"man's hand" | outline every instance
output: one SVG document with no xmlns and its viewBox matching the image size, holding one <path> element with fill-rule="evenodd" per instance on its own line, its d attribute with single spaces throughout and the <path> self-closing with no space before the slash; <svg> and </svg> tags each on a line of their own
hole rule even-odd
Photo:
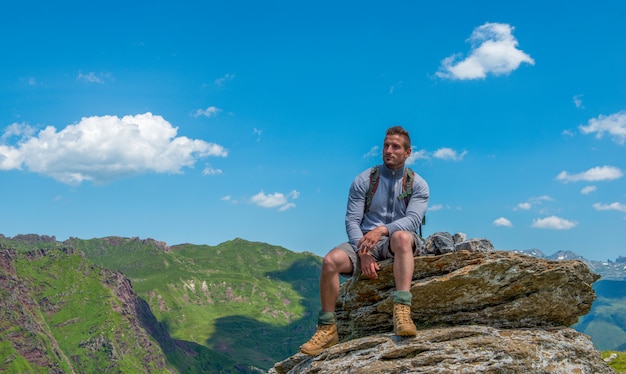
<svg viewBox="0 0 626 374">
<path fill-rule="evenodd" d="M 382 237 L 388 235 L 388 229 L 384 226 L 380 226 L 366 233 L 359 241 L 357 245 L 361 262 L 361 273 L 372 279 L 378 279 L 377 272 L 380 268 L 375 259 L 371 256 L 370 251 L 374 249 L 379 241 Z"/>
<path fill-rule="evenodd" d="M 369 278 L 374 279 L 378 278 L 377 272 L 381 269 L 378 264 L 371 254 L 361 251 L 360 250 L 359 255 L 361 263 L 361 270 L 362 274 Z"/>
<path fill-rule="evenodd" d="M 384 226 L 380 226 L 368 232 L 361 238 L 357 244 L 357 249 L 364 253 L 369 253 L 369 251 L 374 249 L 376 245 L 382 237 L 388 235 L 388 229 Z"/>
</svg>

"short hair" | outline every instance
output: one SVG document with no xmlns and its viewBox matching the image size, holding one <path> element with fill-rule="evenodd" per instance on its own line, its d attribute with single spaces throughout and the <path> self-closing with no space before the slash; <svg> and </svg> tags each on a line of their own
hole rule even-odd
<svg viewBox="0 0 626 374">
<path fill-rule="evenodd" d="M 410 136 L 407 130 L 400 126 L 393 126 L 388 129 L 386 133 L 386 136 L 395 135 L 400 135 L 405 137 L 405 139 L 404 143 L 405 149 L 409 149 L 411 146 L 411 141 Z"/>
</svg>

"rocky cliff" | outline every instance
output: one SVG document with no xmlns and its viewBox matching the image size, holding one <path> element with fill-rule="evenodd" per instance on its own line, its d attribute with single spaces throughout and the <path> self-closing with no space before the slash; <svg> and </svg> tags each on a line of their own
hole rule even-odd
<svg viewBox="0 0 626 374">
<path fill-rule="evenodd" d="M 193 373 L 205 372 L 246 373 L 251 370 L 237 367 L 205 348 L 194 343 L 172 339 L 165 325 L 157 321 L 146 302 L 135 293 L 129 279 L 121 273 L 97 266 L 86 259 L 83 253 L 70 247 L 58 247 L 18 251 L 0 245 L 0 372 L 17 373 L 88 373 L 99 372 L 168 373 L 182 372 Z"/>
<path fill-rule="evenodd" d="M 599 278 L 581 261 L 552 261 L 510 252 L 494 251 L 490 243 L 483 239 L 465 240 L 464 236 L 456 236 L 445 250 L 438 250 L 430 237 L 426 247 L 432 255 L 416 258 L 411 291 L 413 297 L 412 314 L 419 331 L 415 338 L 400 338 L 392 335 L 392 294 L 395 289 L 391 261 L 382 261 L 378 279 L 374 280 L 361 277 L 344 281 L 336 307 L 340 343 L 313 357 L 297 354 L 274 365 L 270 373 L 334 373 L 338 372 L 433 373 L 612 373 L 588 337 L 568 327 L 589 311 L 595 296 L 591 285 Z"/>
<path fill-rule="evenodd" d="M 164 344 L 173 340 L 167 336 L 155 334 L 151 335 L 146 332 L 149 311 L 142 307 L 142 302 L 133 291 L 128 280 L 121 274 L 97 267 L 85 261 L 83 255 L 71 248 L 35 250 L 19 254 L 13 250 L 0 248 L 0 290 L 2 290 L 0 335 L 10 344 L 3 348 L 13 351 L 0 366 L 10 372 L 35 372 L 42 370 L 52 373 L 87 372 L 94 368 L 114 370 L 125 365 L 138 371 L 169 372 L 163 351 L 157 343 Z M 104 316 L 107 322 L 100 322 L 98 316 Z M 160 326 L 157 322 L 153 328 Z"/>
</svg>

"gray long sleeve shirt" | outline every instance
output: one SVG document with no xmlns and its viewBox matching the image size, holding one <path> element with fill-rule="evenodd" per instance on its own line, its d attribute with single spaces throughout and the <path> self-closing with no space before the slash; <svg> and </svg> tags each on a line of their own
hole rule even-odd
<svg viewBox="0 0 626 374">
<path fill-rule="evenodd" d="M 350 188 L 345 221 L 347 234 L 351 245 L 356 250 L 356 245 L 365 233 L 384 224 L 387 228 L 390 236 L 396 231 L 416 231 L 421 224 L 427 208 L 429 196 L 429 187 L 425 180 L 416 173 L 413 183 L 413 193 L 406 207 L 404 199 L 397 199 L 402 192 L 402 182 L 405 169 L 391 170 L 383 164 L 380 168 L 380 179 L 369 209 L 367 213 L 364 212 L 366 197 L 370 182 L 370 168 L 356 176 Z"/>
</svg>

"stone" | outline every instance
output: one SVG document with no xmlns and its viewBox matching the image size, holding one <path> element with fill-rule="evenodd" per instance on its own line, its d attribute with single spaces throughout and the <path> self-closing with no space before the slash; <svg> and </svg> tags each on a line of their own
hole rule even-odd
<svg viewBox="0 0 626 374">
<path fill-rule="evenodd" d="M 577 322 L 578 317 L 587 314 L 595 297 L 591 284 L 599 278 L 581 261 L 552 261 L 504 251 L 480 252 L 458 251 L 442 255 L 418 257 L 414 259 L 415 267 L 411 288 L 413 318 L 418 328 L 473 324 L 509 328 L 569 326 Z M 336 306 L 339 336 L 341 341 L 392 331 L 393 295 L 395 284 L 391 259 L 380 263 L 379 279 L 370 279 L 363 276 L 345 281 L 341 287 Z"/>
<path fill-rule="evenodd" d="M 273 374 L 340 373 L 419 373 L 423 374 L 438 373 L 507 373 L 511 374 L 544 373 L 596 373 L 615 373 L 602 359 L 600 354 L 593 346 L 588 337 L 570 328 L 532 329 L 501 329 L 484 326 L 455 326 L 424 330 L 420 330 L 415 338 L 401 338 L 388 333 L 351 340 L 331 347 L 316 356 L 297 354 L 275 365 L 269 372 Z"/>
<path fill-rule="evenodd" d="M 395 289 L 392 260 L 379 262 L 380 269 L 377 280 L 360 276 L 342 283 L 336 305 L 337 326 L 340 342 L 315 356 L 309 356 L 299 353 L 275 365 L 269 372 L 278 374 L 295 373 L 566 373 L 614 373 L 594 347 L 589 337 L 569 327 L 589 311 L 596 296 L 591 286 L 599 277 L 581 260 L 549 260 L 506 251 L 495 251 L 490 241 L 485 239 L 469 239 L 463 234 L 436 233 L 425 240 L 426 255 L 414 258 L 414 271 L 410 291 L 412 295 L 412 317 L 418 329 L 416 338 L 405 338 L 392 335 L 393 296 Z"/>
<path fill-rule="evenodd" d="M 457 233 L 452 236 L 452 237 L 455 244 L 465 241 L 467 239 L 467 235 L 464 233 Z"/>
</svg>

